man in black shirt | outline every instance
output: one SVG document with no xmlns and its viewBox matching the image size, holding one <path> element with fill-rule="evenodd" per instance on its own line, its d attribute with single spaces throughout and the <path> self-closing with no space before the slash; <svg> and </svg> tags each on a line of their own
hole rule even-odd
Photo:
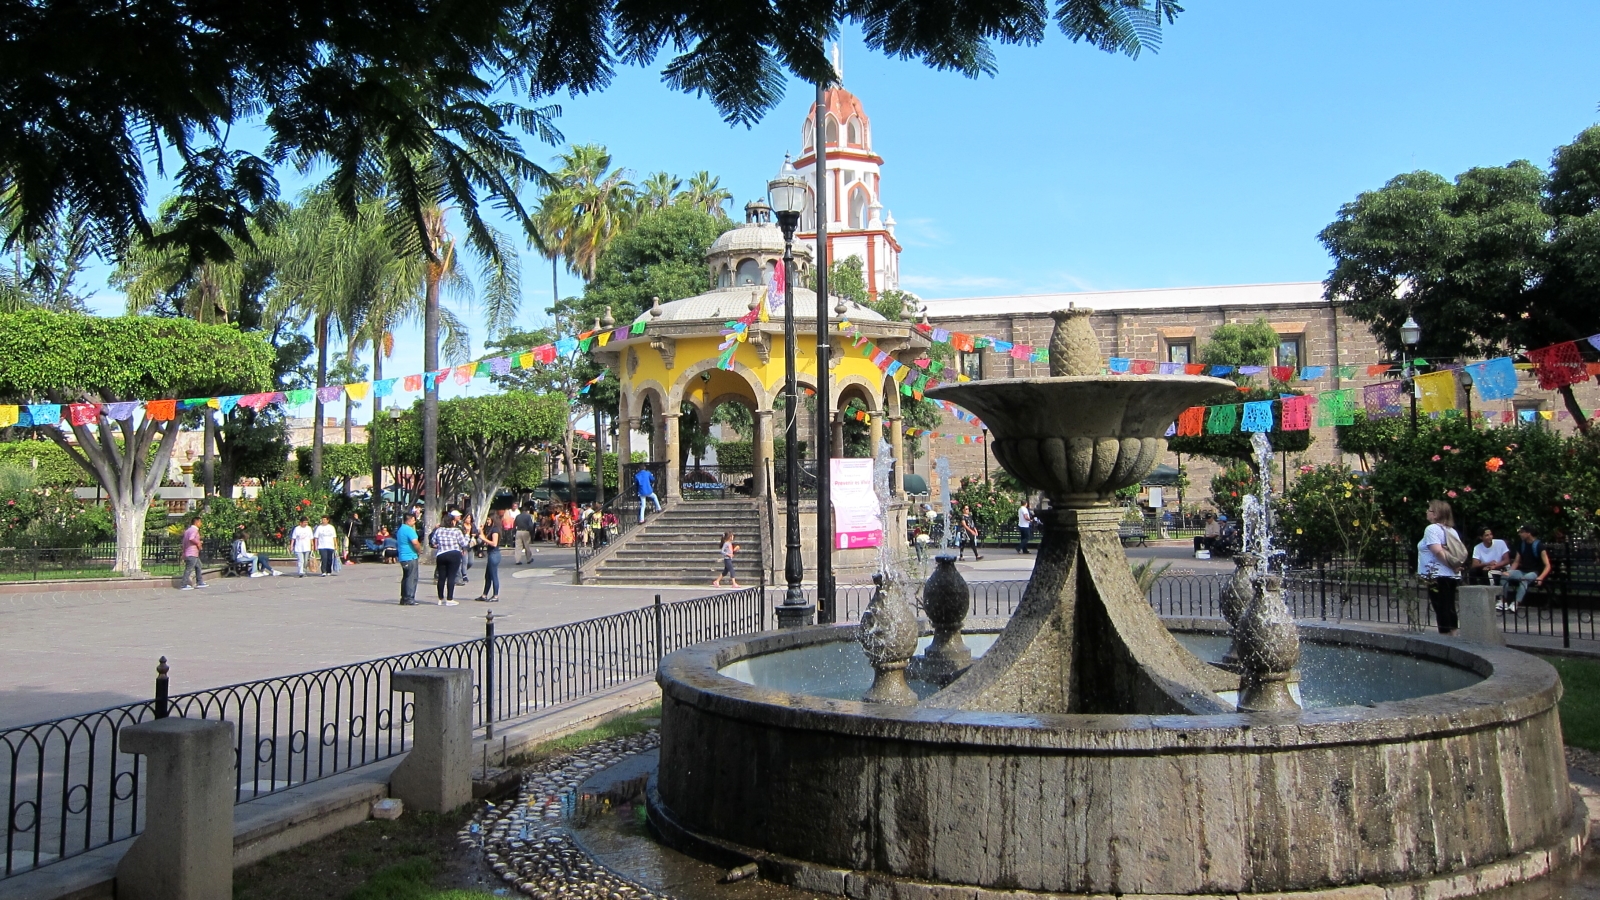
<svg viewBox="0 0 1600 900">
<path fill-rule="evenodd" d="M 517 564 L 521 565 L 531 561 L 533 551 L 532 544 L 533 533 L 536 527 L 536 523 L 527 506 L 523 506 L 514 520 L 515 538 L 515 547 L 517 554 Z"/>
<path fill-rule="evenodd" d="M 1514 612 L 1524 598 L 1530 581 L 1537 586 L 1542 586 L 1551 573 L 1552 565 L 1548 551 L 1537 537 L 1532 525 L 1524 525 L 1519 530 L 1519 542 L 1513 552 L 1512 566 L 1504 573 L 1504 585 L 1507 593 L 1514 582 L 1518 585 L 1515 599 L 1507 603 L 1502 597 L 1501 609 Z"/>
</svg>

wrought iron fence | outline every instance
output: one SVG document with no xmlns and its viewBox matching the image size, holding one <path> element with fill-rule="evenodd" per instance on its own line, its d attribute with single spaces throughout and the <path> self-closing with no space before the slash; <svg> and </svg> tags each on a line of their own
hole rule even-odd
<svg viewBox="0 0 1600 900">
<path fill-rule="evenodd" d="M 664 604 L 535 631 L 496 635 L 490 615 L 484 638 L 364 662 L 167 697 L 165 676 L 158 679 L 155 699 L 42 723 L 0 730 L 0 771 L 5 772 L 6 839 L 1 879 L 135 835 L 143 828 L 139 802 L 144 776 L 139 757 L 117 751 L 120 729 L 167 715 L 225 720 L 235 724 L 236 802 L 247 801 L 397 755 L 410 747 L 411 702 L 390 687 L 394 672 L 425 666 L 464 668 L 473 672 L 476 725 L 492 733 L 493 723 L 582 698 L 652 673 L 663 654 L 693 643 L 764 630 L 767 616 L 759 587 Z"/>
<path fill-rule="evenodd" d="M 115 542 L 97 542 L 76 547 L 0 547 L 0 580 L 46 580 L 59 578 L 110 577 L 117 558 L 117 548 Z M 176 574 L 182 567 L 182 541 L 167 539 L 146 539 L 141 556 L 143 569 L 154 574 Z M 202 542 L 201 558 L 208 565 L 220 564 L 231 555 L 231 540 L 207 539 Z M 246 542 L 250 553 L 264 552 L 277 556 L 289 556 L 285 543 L 253 539 Z"/>
</svg>

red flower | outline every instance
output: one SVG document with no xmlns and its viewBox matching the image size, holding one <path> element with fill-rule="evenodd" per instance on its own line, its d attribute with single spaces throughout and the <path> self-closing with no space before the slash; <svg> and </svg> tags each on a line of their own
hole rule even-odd
<svg viewBox="0 0 1600 900">
<path fill-rule="evenodd" d="M 1454 490 L 1447 491 L 1447 496 L 1451 498 L 1456 498 L 1459 494 Z"/>
<path fill-rule="evenodd" d="M 1441 455 L 1436 454 L 1431 457 L 1431 461 L 1440 461 Z"/>
</svg>

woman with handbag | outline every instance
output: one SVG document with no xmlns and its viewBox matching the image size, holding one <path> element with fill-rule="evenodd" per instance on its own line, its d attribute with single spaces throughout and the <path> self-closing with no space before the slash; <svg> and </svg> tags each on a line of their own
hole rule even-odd
<svg viewBox="0 0 1600 900">
<path fill-rule="evenodd" d="M 1439 633 L 1447 636 L 1456 634 L 1458 625 L 1457 606 L 1457 591 L 1461 571 L 1467 559 L 1467 551 L 1453 525 L 1453 513 L 1450 504 L 1442 499 L 1429 502 L 1427 513 L 1428 525 L 1418 546 L 1418 564 L 1417 573 L 1427 581 L 1430 604 L 1434 612 Z"/>
</svg>

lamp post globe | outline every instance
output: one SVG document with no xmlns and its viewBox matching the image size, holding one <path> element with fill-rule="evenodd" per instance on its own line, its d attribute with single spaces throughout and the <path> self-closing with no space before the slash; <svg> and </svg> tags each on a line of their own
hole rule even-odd
<svg viewBox="0 0 1600 900">
<path fill-rule="evenodd" d="M 796 376 L 796 336 L 793 288 L 795 276 L 793 260 L 793 239 L 806 198 L 807 187 L 787 155 L 777 176 L 768 183 L 769 201 L 784 239 L 783 271 L 785 359 L 784 420 L 786 526 L 785 571 L 786 593 L 777 613 L 779 627 L 795 627 L 812 624 L 814 618 L 813 607 L 805 601 L 801 585 L 804 574 L 800 532 L 799 502 L 798 417 L 800 406 Z"/>
<path fill-rule="evenodd" d="M 1404 371 L 1405 377 L 1409 380 L 1411 413 L 1411 429 L 1414 434 L 1417 429 L 1417 399 L 1419 390 L 1412 361 L 1417 346 L 1421 339 L 1421 327 L 1409 313 L 1407 318 L 1400 328 L 1400 337 L 1407 350 L 1407 360 Z"/>
</svg>

